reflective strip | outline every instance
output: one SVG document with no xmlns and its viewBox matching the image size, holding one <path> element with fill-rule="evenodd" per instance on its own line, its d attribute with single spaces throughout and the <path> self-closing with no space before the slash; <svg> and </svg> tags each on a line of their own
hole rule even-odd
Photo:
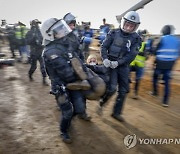
<svg viewBox="0 0 180 154">
<path fill-rule="evenodd" d="M 175 55 L 157 55 L 157 58 L 177 58 L 179 56 Z"/>
<path fill-rule="evenodd" d="M 138 62 L 144 63 L 146 61 L 144 60 L 136 59 L 137 63 Z"/>
<path fill-rule="evenodd" d="M 162 50 L 157 50 L 157 52 L 177 52 L 179 50 L 175 49 L 160 49 Z"/>
</svg>

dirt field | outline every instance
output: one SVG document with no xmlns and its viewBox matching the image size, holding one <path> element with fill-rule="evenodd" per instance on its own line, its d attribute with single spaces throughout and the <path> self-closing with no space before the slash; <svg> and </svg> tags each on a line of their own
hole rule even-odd
<svg viewBox="0 0 180 154">
<path fill-rule="evenodd" d="M 112 98 L 108 105 L 105 108 L 102 116 L 100 116 L 96 113 L 98 102 L 96 101 L 88 101 L 87 106 L 87 111 L 92 117 L 91 123 L 84 121 L 75 117 L 72 122 L 72 126 L 70 132 L 74 143 L 68 145 L 62 142 L 59 133 L 59 122 L 60 111 L 57 110 L 56 104 L 53 96 L 48 93 L 50 88 L 42 85 L 41 77 L 39 69 L 34 74 L 35 82 L 29 82 L 27 75 L 29 64 L 16 63 L 16 65 L 11 67 L 5 67 L 0 70 L 0 154 L 127 154 L 169 154 L 173 153 L 179 154 L 180 150 L 180 145 L 172 143 L 168 144 L 141 144 L 137 142 L 136 146 L 128 150 L 124 144 L 124 139 L 126 135 L 136 135 L 138 139 L 180 139 L 180 93 L 179 74 L 180 66 L 178 63 L 174 72 L 174 77 L 172 80 L 172 84 L 170 104 L 168 108 L 161 107 L 161 98 L 162 94 L 157 98 L 151 96 L 147 93 L 151 90 L 151 78 L 150 63 L 149 61 L 147 72 L 141 84 L 140 95 L 140 99 L 136 100 L 132 99 L 132 90 L 129 94 L 124 107 L 123 115 L 126 121 L 127 122 L 121 123 L 110 117 L 115 98 Z M 162 90 L 162 85 L 159 86 Z"/>
</svg>

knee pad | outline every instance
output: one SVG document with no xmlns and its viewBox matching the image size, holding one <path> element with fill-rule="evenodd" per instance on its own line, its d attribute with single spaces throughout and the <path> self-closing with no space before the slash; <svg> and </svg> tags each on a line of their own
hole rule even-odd
<svg viewBox="0 0 180 154">
<path fill-rule="evenodd" d="M 73 115 L 73 107 L 72 106 L 67 109 L 66 107 L 66 110 L 62 110 L 62 115 L 64 119 L 71 119 Z"/>
<path fill-rule="evenodd" d="M 65 94 L 64 95 L 60 95 L 57 99 L 58 104 L 62 111 L 62 114 L 65 119 L 68 119 L 72 117 L 73 113 L 73 108 L 72 104 L 69 100 Z"/>
</svg>

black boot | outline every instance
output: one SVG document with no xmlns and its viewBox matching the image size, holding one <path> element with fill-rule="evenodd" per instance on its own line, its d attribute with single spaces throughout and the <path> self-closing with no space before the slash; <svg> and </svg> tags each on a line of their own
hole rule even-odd
<svg viewBox="0 0 180 154">
<path fill-rule="evenodd" d="M 120 115 L 112 114 L 111 116 L 115 119 L 121 122 L 125 122 L 124 118 Z"/>
<path fill-rule="evenodd" d="M 82 119 L 86 121 L 91 121 L 91 118 L 93 118 L 86 113 L 82 113 L 84 114 L 80 114 L 79 113 L 78 118 Z"/>
<path fill-rule="evenodd" d="M 63 142 L 64 142 L 68 144 L 72 143 L 72 141 L 68 133 L 61 133 L 61 135 Z"/>
<path fill-rule="evenodd" d="M 33 81 L 34 80 L 31 73 L 30 75 L 29 73 L 29 81 Z"/>
</svg>

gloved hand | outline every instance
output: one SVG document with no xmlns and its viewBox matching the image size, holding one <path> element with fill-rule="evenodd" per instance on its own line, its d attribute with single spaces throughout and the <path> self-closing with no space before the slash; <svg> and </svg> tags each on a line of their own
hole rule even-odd
<svg viewBox="0 0 180 154">
<path fill-rule="evenodd" d="M 115 69 L 117 66 L 118 68 L 118 61 L 111 61 L 110 64 L 110 68 Z"/>
<path fill-rule="evenodd" d="M 110 67 L 110 60 L 106 59 L 105 60 L 104 58 L 103 63 L 106 68 Z"/>
</svg>

